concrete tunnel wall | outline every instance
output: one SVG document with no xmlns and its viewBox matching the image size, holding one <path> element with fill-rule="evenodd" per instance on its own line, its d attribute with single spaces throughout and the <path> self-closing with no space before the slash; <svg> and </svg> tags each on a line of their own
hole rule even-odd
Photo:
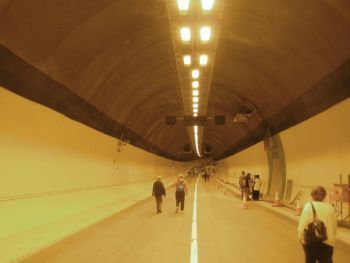
<svg viewBox="0 0 350 263">
<path fill-rule="evenodd" d="M 350 173 L 350 120 L 349 116 L 350 104 L 350 99 L 348 99 L 303 122 L 280 133 L 279 136 L 283 149 L 285 160 L 285 168 L 286 180 L 292 180 L 293 182 L 291 198 L 293 198 L 300 191 L 302 191 L 302 201 L 310 200 L 310 191 L 313 186 L 318 185 L 324 185 L 329 191 L 333 191 L 333 185 L 339 182 L 340 173 L 343 177 L 343 183 L 347 183 L 347 177 Z M 264 183 L 263 187 L 263 191 L 266 195 L 268 188 L 269 172 L 269 168 L 268 156 L 264 149 L 263 141 L 235 155 L 220 161 L 217 166 L 217 170 L 221 171 L 227 181 L 236 183 L 242 170 L 255 174 L 260 174 Z"/>
<path fill-rule="evenodd" d="M 61 238 L 71 234 L 112 214 L 136 203 L 150 196 L 153 181 L 157 175 L 161 175 L 167 185 L 174 180 L 174 176 L 179 172 L 185 172 L 188 164 L 171 161 L 146 152 L 130 145 L 120 145 L 117 139 L 110 137 L 72 120 L 48 108 L 18 96 L 0 87 L 0 173 L 1 177 L 0 190 L 0 246 L 8 255 L 0 255 L 5 263 L 4 257 L 13 257 L 47 245 Z M 13 248 L 6 247 L 15 244 Z M 12 248 L 13 254 L 9 253 Z"/>
</svg>

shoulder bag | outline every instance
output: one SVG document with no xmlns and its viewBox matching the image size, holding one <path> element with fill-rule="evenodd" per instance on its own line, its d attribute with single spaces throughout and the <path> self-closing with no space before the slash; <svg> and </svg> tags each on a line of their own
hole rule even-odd
<svg viewBox="0 0 350 263">
<path fill-rule="evenodd" d="M 326 228 L 323 222 L 318 219 L 316 213 L 315 209 L 311 201 L 311 204 L 313 212 L 313 222 L 309 223 L 306 229 L 304 229 L 304 240 L 306 245 L 311 245 L 317 243 L 323 242 L 323 241 L 327 240 L 327 233 Z"/>
</svg>

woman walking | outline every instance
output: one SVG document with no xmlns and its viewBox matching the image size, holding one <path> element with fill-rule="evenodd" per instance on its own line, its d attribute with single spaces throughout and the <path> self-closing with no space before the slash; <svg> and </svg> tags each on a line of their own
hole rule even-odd
<svg viewBox="0 0 350 263">
<path fill-rule="evenodd" d="M 317 186 L 312 190 L 311 194 L 313 201 L 306 204 L 301 214 L 299 223 L 298 228 L 298 236 L 303 246 L 304 251 L 305 255 L 305 263 L 333 263 L 332 259 L 333 253 L 336 237 L 337 223 L 335 213 L 333 208 L 330 204 L 323 202 L 327 194 L 325 188 L 321 186 Z M 319 221 L 323 222 L 326 230 L 326 240 L 321 242 L 317 242 L 312 244 L 307 244 L 305 240 L 304 233 L 306 228 L 308 228 L 309 224 L 313 222 L 315 215 Z"/>
</svg>

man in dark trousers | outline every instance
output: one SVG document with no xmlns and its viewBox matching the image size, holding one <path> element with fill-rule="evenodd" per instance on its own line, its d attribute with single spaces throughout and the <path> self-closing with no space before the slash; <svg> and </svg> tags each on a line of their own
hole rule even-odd
<svg viewBox="0 0 350 263">
<path fill-rule="evenodd" d="M 153 185 L 152 196 L 156 197 L 155 198 L 157 210 L 157 213 L 161 213 L 162 211 L 162 201 L 163 195 L 166 196 L 166 193 L 165 188 L 162 182 L 161 183 L 161 178 L 162 177 L 158 176 L 156 181 L 155 181 Z"/>
<path fill-rule="evenodd" d="M 239 178 L 239 185 L 241 192 L 241 197 L 243 200 L 243 196 L 246 194 L 246 190 L 247 178 L 244 171 L 242 171 L 241 176 Z"/>
</svg>

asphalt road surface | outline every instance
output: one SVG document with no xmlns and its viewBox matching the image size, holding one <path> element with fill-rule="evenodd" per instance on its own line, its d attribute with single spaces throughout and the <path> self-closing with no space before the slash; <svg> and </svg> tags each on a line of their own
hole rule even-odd
<svg viewBox="0 0 350 263">
<path fill-rule="evenodd" d="M 189 193 L 186 199 L 185 212 L 175 214 L 175 198 L 174 189 L 168 189 L 163 205 L 163 213 L 157 214 L 155 210 L 155 203 L 153 198 L 148 199 L 58 243 L 51 247 L 23 261 L 24 262 L 39 263 L 43 262 L 54 263 L 101 263 L 130 263 L 181 263 L 190 262 L 192 221 L 195 179 L 188 179 Z M 197 211 L 198 263 L 223 263 L 227 262 L 248 263 L 304 263 L 303 251 L 296 237 L 296 223 L 249 202 L 249 209 L 241 209 L 241 199 L 230 196 L 226 196 L 212 184 L 199 180 L 197 196 Z M 350 254 L 350 247 L 339 241 L 335 250 L 334 263 L 349 262 Z"/>
</svg>

